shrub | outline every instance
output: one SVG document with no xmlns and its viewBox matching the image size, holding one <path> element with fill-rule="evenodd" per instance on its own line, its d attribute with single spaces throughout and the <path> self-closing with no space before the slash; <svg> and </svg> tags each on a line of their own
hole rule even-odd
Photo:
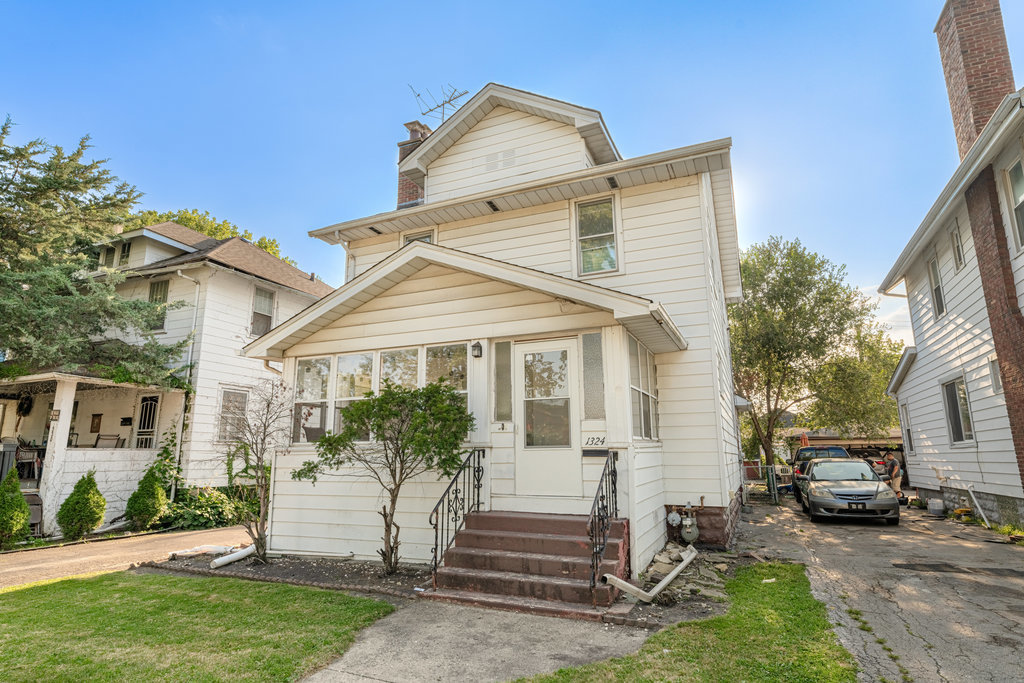
<svg viewBox="0 0 1024 683">
<path fill-rule="evenodd" d="M 20 489 L 20 484 L 16 469 L 12 467 L 0 485 L 0 549 L 8 549 L 29 534 L 29 526 L 28 522 L 30 515 L 29 506 Z"/>
<path fill-rule="evenodd" d="M 150 467 L 139 483 L 138 487 L 128 500 L 125 515 L 135 528 L 139 530 L 144 530 L 152 526 L 167 509 L 168 499 L 159 475 L 154 467 Z"/>
<path fill-rule="evenodd" d="M 98 489 L 95 479 L 95 471 L 89 471 L 76 484 L 72 492 L 61 506 L 57 514 L 57 522 L 66 540 L 77 540 L 97 529 L 102 523 L 107 502 Z"/>
<path fill-rule="evenodd" d="M 239 513 L 235 502 L 222 492 L 209 487 L 189 488 L 184 495 L 180 494 L 163 518 L 166 525 L 186 529 L 202 529 L 228 526 L 238 523 Z"/>
</svg>

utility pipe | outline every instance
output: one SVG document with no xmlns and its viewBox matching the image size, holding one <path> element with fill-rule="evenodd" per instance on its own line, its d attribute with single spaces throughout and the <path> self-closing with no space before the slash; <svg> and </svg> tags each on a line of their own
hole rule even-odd
<svg viewBox="0 0 1024 683">
<path fill-rule="evenodd" d="M 692 545 L 688 545 L 684 553 L 682 562 L 648 593 L 633 585 L 611 574 L 604 574 L 601 581 L 606 584 L 610 584 L 636 597 L 643 602 L 651 603 L 657 595 L 675 579 L 697 556 L 698 552 Z"/>
<path fill-rule="evenodd" d="M 986 528 L 991 528 L 991 525 L 988 520 L 974 493 L 974 484 L 972 483 L 964 486 L 962 490 L 966 490 L 969 494 L 973 502 L 975 508 L 981 515 Z M 945 483 L 949 484 L 950 478 L 942 475 L 938 467 L 932 465 L 932 468 L 935 472 L 940 484 Z M 951 487 L 955 489 L 959 487 Z"/>
<path fill-rule="evenodd" d="M 255 553 L 255 544 L 250 544 L 249 546 L 231 554 L 214 559 L 209 565 L 212 570 L 228 564 L 245 558 Z"/>
</svg>

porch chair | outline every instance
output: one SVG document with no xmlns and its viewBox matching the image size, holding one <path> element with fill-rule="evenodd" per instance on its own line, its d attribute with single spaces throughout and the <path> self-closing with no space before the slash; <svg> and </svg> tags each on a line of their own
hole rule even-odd
<svg viewBox="0 0 1024 683">
<path fill-rule="evenodd" d="M 116 448 L 120 439 L 120 434 L 98 434 L 93 448 Z"/>
</svg>

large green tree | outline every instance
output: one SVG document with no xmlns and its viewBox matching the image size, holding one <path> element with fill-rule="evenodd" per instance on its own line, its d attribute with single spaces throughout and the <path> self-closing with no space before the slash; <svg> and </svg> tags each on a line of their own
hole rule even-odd
<svg viewBox="0 0 1024 683">
<path fill-rule="evenodd" d="M 774 463 L 775 435 L 784 414 L 814 409 L 816 402 L 844 399 L 844 385 L 830 385 L 827 392 L 815 393 L 827 384 L 826 374 L 841 358 L 849 355 L 858 329 L 865 329 L 872 317 L 873 303 L 845 282 L 845 268 L 805 249 L 798 241 L 785 241 L 779 237 L 771 237 L 764 243 L 753 245 L 743 254 L 741 268 L 745 300 L 730 307 L 729 313 L 736 392 L 751 403 L 750 419 L 753 430 L 770 463 Z"/>
<path fill-rule="evenodd" d="M 143 210 L 130 215 L 125 229 L 134 229 L 169 221 L 174 222 L 216 239 L 224 239 L 238 236 L 242 237 L 256 246 L 294 266 L 297 262 L 281 255 L 279 242 L 275 239 L 264 236 L 255 239 L 250 231 L 241 229 L 235 224 L 227 220 L 219 220 L 207 211 L 201 212 L 197 209 L 181 209 L 176 211 L 159 212 L 152 210 Z"/>
<path fill-rule="evenodd" d="M 20 145 L 11 142 L 12 123 L 9 119 L 0 126 L 0 349 L 5 357 L 0 374 L 9 377 L 50 368 L 89 369 L 112 379 L 164 383 L 177 383 L 169 366 L 180 356 L 186 342 L 161 346 L 148 331 L 166 307 L 143 300 L 126 300 L 116 295 L 116 287 L 126 275 L 114 271 L 99 279 L 87 275 L 97 268 L 95 244 L 111 239 L 140 196 L 134 187 L 117 180 L 104 166 L 105 160 L 85 160 L 89 138 L 85 136 L 71 152 L 37 139 Z M 118 336 L 133 336 L 143 343 L 131 345 L 114 341 L 96 341 Z"/>
</svg>

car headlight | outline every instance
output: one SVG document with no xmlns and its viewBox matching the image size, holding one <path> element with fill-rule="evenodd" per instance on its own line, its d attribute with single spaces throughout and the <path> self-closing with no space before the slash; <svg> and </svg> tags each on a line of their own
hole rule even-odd
<svg viewBox="0 0 1024 683">
<path fill-rule="evenodd" d="M 811 485 L 809 489 L 809 494 L 816 497 L 821 498 L 835 498 L 834 494 L 828 489 L 822 486 L 815 485 Z"/>
<path fill-rule="evenodd" d="M 892 499 L 897 498 L 893 490 L 887 487 L 883 488 L 878 490 L 876 495 L 876 499 L 883 500 L 888 499 Z"/>
</svg>

